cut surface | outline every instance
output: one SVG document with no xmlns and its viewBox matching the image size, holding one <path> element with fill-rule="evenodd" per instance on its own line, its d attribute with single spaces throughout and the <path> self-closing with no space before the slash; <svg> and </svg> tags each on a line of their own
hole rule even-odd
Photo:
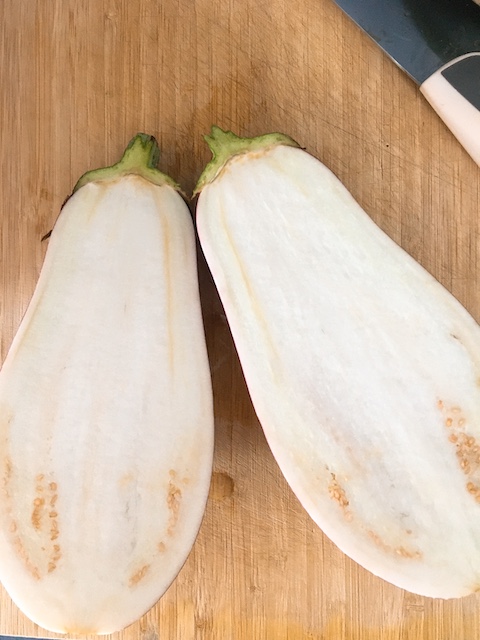
<svg viewBox="0 0 480 640">
<path fill-rule="evenodd" d="M 332 173 L 303 150 L 278 145 L 261 153 L 240 155 L 229 160 L 218 177 L 202 188 L 197 206 L 197 225 L 201 244 L 223 302 L 255 409 L 273 452 L 285 476 L 307 511 L 323 530 L 347 554 L 375 574 L 399 586 L 422 595 L 447 598 L 467 595 L 480 587 L 480 329 L 463 307 L 432 277 L 374 224 Z"/>
<path fill-rule="evenodd" d="M 213 419 L 210 379 L 199 300 L 193 226 L 186 204 L 171 186 L 157 186 L 136 174 L 85 185 L 68 200 L 55 226 L 36 291 L 0 374 L 0 578 L 15 602 L 34 622 L 53 631 L 75 633 L 110 633 L 132 623 L 155 603 L 178 573 L 193 545 L 204 511 L 210 480 L 213 444 Z"/>
</svg>

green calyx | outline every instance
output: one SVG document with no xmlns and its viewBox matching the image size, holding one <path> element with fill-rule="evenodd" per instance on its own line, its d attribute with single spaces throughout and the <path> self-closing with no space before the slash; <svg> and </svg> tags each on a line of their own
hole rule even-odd
<svg viewBox="0 0 480 640">
<path fill-rule="evenodd" d="M 212 160 L 207 164 L 198 181 L 194 191 L 194 195 L 198 194 L 205 186 L 212 182 L 218 176 L 229 161 L 234 157 L 248 153 L 263 152 L 280 145 L 297 147 L 301 146 L 288 136 L 280 133 L 272 133 L 250 138 L 242 138 L 229 131 L 225 131 L 216 126 L 212 126 L 211 133 L 204 137 L 212 153 Z"/>
<path fill-rule="evenodd" d="M 159 159 L 160 153 L 156 139 L 152 136 L 142 133 L 138 133 L 128 144 L 120 161 L 109 167 L 102 168 L 89 171 L 82 175 L 74 187 L 73 194 L 86 184 L 93 182 L 112 180 L 129 175 L 137 175 L 159 186 L 169 185 L 179 191 L 178 185 L 168 176 L 159 171 L 156 167 Z"/>
</svg>

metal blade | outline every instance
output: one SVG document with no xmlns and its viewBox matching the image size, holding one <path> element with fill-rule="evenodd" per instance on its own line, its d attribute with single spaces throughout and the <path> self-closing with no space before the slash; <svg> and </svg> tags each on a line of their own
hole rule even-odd
<svg viewBox="0 0 480 640">
<path fill-rule="evenodd" d="M 338 5 L 402 68 L 418 83 L 422 84 L 427 78 L 445 64 L 461 55 L 480 50 L 480 7 L 475 4 L 473 0 L 335 0 Z"/>
<path fill-rule="evenodd" d="M 32 637 L 26 636 L 20 636 L 4 635 L 0 634 L 0 640 L 52 640 L 51 638 L 47 639 L 47 638 Z"/>
<path fill-rule="evenodd" d="M 0 640 L 53 640 L 50 638 L 40 638 L 29 636 L 4 636 L 0 634 Z"/>
</svg>

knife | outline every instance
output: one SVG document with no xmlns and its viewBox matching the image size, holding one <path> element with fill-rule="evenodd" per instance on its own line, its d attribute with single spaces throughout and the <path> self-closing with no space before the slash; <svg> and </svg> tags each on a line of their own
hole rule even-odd
<svg viewBox="0 0 480 640">
<path fill-rule="evenodd" d="M 40 638 L 28 636 L 20 636 L 4 635 L 0 635 L 0 640 L 49 640 L 46 638 Z"/>
<path fill-rule="evenodd" d="M 474 0 L 335 0 L 336 4 L 358 25 L 419 85 L 421 92 L 473 159 L 480 165 L 480 8 Z"/>
</svg>

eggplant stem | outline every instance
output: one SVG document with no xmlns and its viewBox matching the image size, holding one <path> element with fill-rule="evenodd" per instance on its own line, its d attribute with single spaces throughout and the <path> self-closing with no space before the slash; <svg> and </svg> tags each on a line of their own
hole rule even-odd
<svg viewBox="0 0 480 640">
<path fill-rule="evenodd" d="M 168 185 L 179 191 L 181 191 L 177 183 L 169 177 L 156 168 L 160 157 L 160 152 L 157 141 L 153 136 L 143 133 L 138 133 L 129 142 L 120 161 L 109 167 L 102 168 L 89 171 L 82 175 L 74 187 L 73 192 L 74 193 L 87 184 L 91 182 L 107 181 L 114 180 L 127 175 L 138 175 L 147 180 L 159 186 Z"/>
<path fill-rule="evenodd" d="M 215 125 L 212 126 L 210 134 L 204 137 L 212 153 L 212 158 L 205 168 L 200 177 L 193 193 L 195 197 L 206 185 L 214 181 L 231 159 L 237 156 L 253 152 L 260 153 L 265 152 L 276 146 L 282 145 L 286 146 L 301 147 L 298 143 L 290 137 L 281 133 L 272 133 L 250 138 L 242 138 L 230 131 L 225 131 Z"/>
</svg>

